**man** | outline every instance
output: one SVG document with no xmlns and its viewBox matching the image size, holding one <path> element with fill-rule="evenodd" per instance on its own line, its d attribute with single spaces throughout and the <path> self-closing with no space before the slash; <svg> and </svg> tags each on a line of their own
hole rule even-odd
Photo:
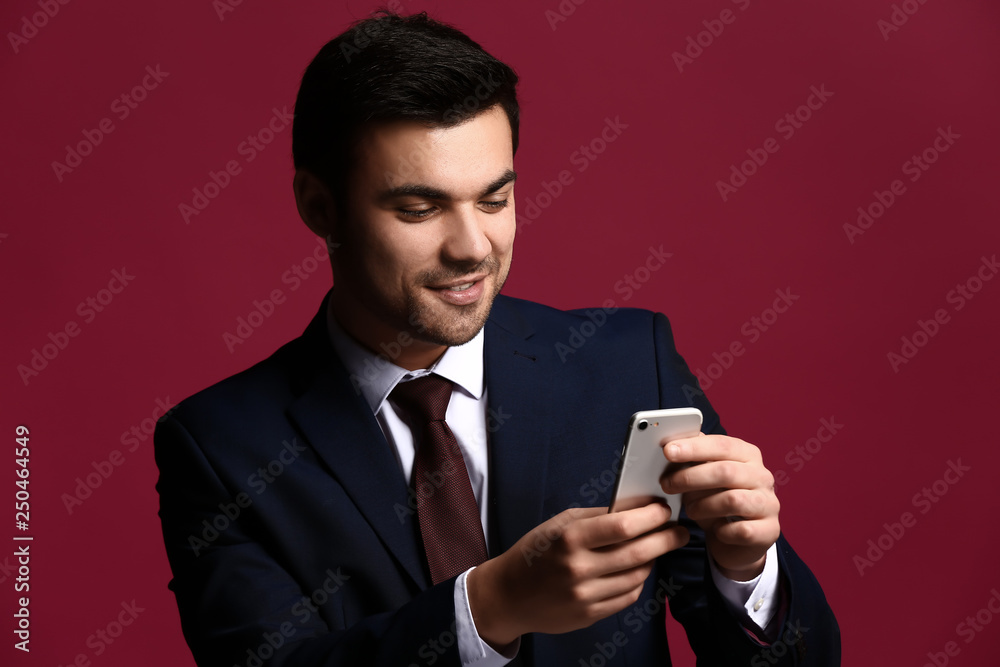
<svg viewBox="0 0 1000 667">
<path fill-rule="evenodd" d="M 593 337 L 563 364 L 557 345 L 587 317 L 499 295 L 511 265 L 515 231 L 513 158 L 518 142 L 517 75 L 461 33 L 425 17 L 380 13 L 325 45 L 302 77 L 293 128 L 294 190 L 300 216 L 330 247 L 335 284 L 304 334 L 261 363 L 182 402 L 157 426 L 156 445 L 163 529 L 185 635 L 199 665 L 543 665 L 670 665 L 664 627 L 666 604 L 685 627 L 692 645 L 705 664 L 839 664 L 839 630 L 817 582 L 781 536 L 773 480 L 755 446 L 725 435 L 711 405 L 696 395 L 709 434 L 673 442 L 663 452 L 673 462 L 702 462 L 664 478 L 665 491 L 684 494 L 685 512 L 668 528 L 669 510 L 658 504 L 608 514 L 609 486 L 588 483 L 614 467 L 627 417 L 637 410 L 690 404 L 683 390 L 696 384 L 676 350 L 664 315 L 625 309 L 607 315 Z"/>
</svg>

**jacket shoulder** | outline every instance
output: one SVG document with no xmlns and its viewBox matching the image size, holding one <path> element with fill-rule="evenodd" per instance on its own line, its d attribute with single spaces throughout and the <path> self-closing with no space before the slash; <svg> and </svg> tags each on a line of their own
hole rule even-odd
<svg viewBox="0 0 1000 667">
<path fill-rule="evenodd" d="M 315 341 L 311 341 L 305 334 L 286 343 L 264 359 L 243 370 L 216 382 L 184 399 L 170 410 L 170 414 L 184 421 L 202 422 L 215 414 L 227 414 L 242 413 L 250 416 L 265 408 L 272 411 L 276 405 L 286 405 L 296 396 L 300 394 L 308 378 L 304 372 L 310 365 L 302 362 L 322 351 L 316 349 Z"/>
<path fill-rule="evenodd" d="M 664 315 L 647 309 L 615 306 L 613 302 L 605 302 L 606 305 L 586 308 L 561 309 L 521 298 L 499 295 L 494 305 L 496 319 L 501 326 L 512 321 L 530 329 L 536 335 L 560 337 L 564 338 L 571 328 L 579 329 L 582 325 L 587 331 L 600 330 L 601 337 L 639 335 L 647 337 L 651 334 L 656 316 L 666 319 Z"/>
</svg>

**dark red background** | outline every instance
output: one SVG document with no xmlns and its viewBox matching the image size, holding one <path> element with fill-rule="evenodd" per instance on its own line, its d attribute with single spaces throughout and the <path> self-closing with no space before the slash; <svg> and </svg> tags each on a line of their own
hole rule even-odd
<svg viewBox="0 0 1000 667">
<path fill-rule="evenodd" d="M 558 11 L 558 2 L 401 2 L 403 11 L 424 10 L 461 28 L 520 72 L 523 117 L 516 203 L 522 215 L 563 169 L 574 179 L 520 234 L 507 293 L 562 307 L 600 306 L 605 300 L 667 312 L 689 365 L 704 371 L 737 340 L 744 349 L 707 391 L 731 433 L 761 446 L 770 469 L 783 473 L 782 528 L 822 582 L 843 629 L 845 665 L 922 664 L 955 641 L 955 665 L 988 665 L 1000 649 L 998 619 L 969 637 L 956 626 L 982 609 L 1000 583 L 996 567 L 997 333 L 1000 280 L 991 280 L 959 311 L 946 295 L 999 251 L 997 188 L 1000 7 L 989 0 L 905 3 L 915 13 L 886 39 L 877 23 L 892 16 L 893 2 L 653 2 L 588 0 L 552 28 L 545 10 Z M 220 17 L 210 0 L 149 4 L 117 1 L 66 3 L 15 52 L 8 35 L 3 48 L 3 219 L 0 230 L 4 315 L 3 432 L 8 441 L 0 467 L 4 542 L 14 535 L 14 427 L 31 428 L 31 655 L 12 650 L 13 545 L 0 551 L 3 655 L 20 665 L 67 665 L 82 653 L 96 665 L 192 665 L 179 626 L 159 531 L 151 439 L 128 451 L 121 434 L 153 417 L 158 400 L 170 404 L 263 358 L 303 329 L 330 283 L 326 262 L 293 292 L 281 275 L 312 254 L 317 241 L 296 216 L 291 189 L 290 128 L 247 163 L 239 143 L 269 124 L 273 108 L 291 108 L 301 72 L 322 44 L 374 7 L 369 2 L 243 2 Z M 288 300 L 231 354 L 221 337 L 275 288 Z M 771 136 L 781 148 L 724 203 L 715 184 Z M 177 208 L 234 158 L 243 171 L 187 225 Z M 107 116 L 116 128 L 61 183 L 51 166 Z M 906 192 L 852 244 L 843 227 L 897 178 Z M 914 183 L 902 172 L 903 164 L 949 127 L 961 137 Z M 941 307 L 949 319 L 896 373 L 886 358 Z M 672 57 L 726 8 L 735 19 L 681 73 Z M 90 497 L 68 513 L 62 498 L 117 449 L 124 460 Z M 136 278 L 89 324 L 76 308 L 123 268 Z M 71 321 L 80 332 L 26 385 L 17 370 Z M 123 120 L 113 112 L 112 101 L 142 81 L 147 65 L 170 74 Z M 855 562 L 907 510 L 917 520 L 862 577 Z M 132 600 L 144 611 L 100 656 L 86 642 Z M 785 288 L 800 298 L 754 342 L 740 330 Z M 957 460 L 970 468 L 925 514 L 911 500 Z M 643 264 L 652 245 L 674 255 L 628 299 L 614 285 Z M 774 123 L 806 102 L 812 85 L 834 94 L 788 139 Z M 628 125 L 582 173 L 572 155 L 599 135 L 608 117 Z M 844 427 L 802 466 L 787 458 L 816 434 L 824 417 Z M 18 0 L 0 8 L 3 33 L 21 32 L 40 5 Z M 677 665 L 694 664 L 677 626 L 670 625 Z"/>
</svg>

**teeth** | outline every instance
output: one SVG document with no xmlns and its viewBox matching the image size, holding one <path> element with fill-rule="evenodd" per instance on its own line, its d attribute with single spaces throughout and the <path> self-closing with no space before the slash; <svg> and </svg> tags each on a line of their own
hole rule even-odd
<svg viewBox="0 0 1000 667">
<path fill-rule="evenodd" d="M 454 287 L 448 288 L 452 291 L 464 291 L 470 288 L 474 283 L 468 283 Z"/>
</svg>

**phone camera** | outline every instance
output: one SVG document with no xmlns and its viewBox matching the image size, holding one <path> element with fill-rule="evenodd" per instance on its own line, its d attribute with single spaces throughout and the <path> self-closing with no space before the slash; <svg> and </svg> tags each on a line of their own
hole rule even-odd
<svg viewBox="0 0 1000 667">
<path fill-rule="evenodd" d="M 648 426 L 648 422 L 645 420 L 640 420 L 637 425 L 637 429 L 641 431 L 641 430 L 645 430 Z"/>
</svg>

